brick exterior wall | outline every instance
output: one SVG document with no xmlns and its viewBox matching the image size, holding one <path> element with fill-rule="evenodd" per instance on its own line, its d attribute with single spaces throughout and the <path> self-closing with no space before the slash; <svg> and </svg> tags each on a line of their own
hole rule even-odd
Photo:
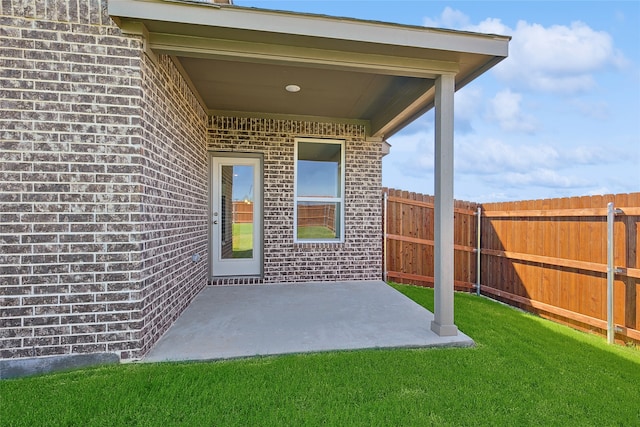
<svg viewBox="0 0 640 427">
<path fill-rule="evenodd" d="M 123 35 L 106 14 L 106 0 L 4 0 L 0 2 L 0 246 L 0 359 L 108 352 L 127 360 L 143 356 L 208 281 L 208 150 L 264 154 L 264 283 L 380 279 L 382 263 L 380 143 L 366 140 L 366 128 L 356 125 L 225 117 L 208 117 L 168 56 L 154 62 L 143 53 L 140 38 Z M 341 244 L 293 244 L 293 198 L 294 138 L 300 136 L 346 139 L 345 243 Z M 200 254 L 199 262 L 191 261 L 194 254 Z"/>
<path fill-rule="evenodd" d="M 143 77 L 142 120 L 143 133 L 142 180 L 143 188 L 141 221 L 144 265 L 142 271 L 143 290 L 140 295 L 143 303 L 143 322 L 141 349 L 142 354 L 146 353 L 186 307 L 207 282 L 208 268 L 208 189 L 207 116 L 169 58 L 165 56 L 159 58 L 160 66 L 154 66 L 145 55 L 142 69 Z M 192 261 L 193 254 L 201 255 L 197 263 Z"/>
<path fill-rule="evenodd" d="M 1 155 L 0 178 L 0 359 L 79 353 L 113 352 L 125 359 L 142 355 L 206 282 L 206 263 L 192 263 L 191 254 L 200 253 L 207 260 L 206 231 L 207 189 L 206 116 L 168 58 L 161 58 L 156 66 L 142 52 L 139 38 L 124 37 L 106 14 L 106 1 L 26 0 L 7 0 L 0 2 Z"/>
<path fill-rule="evenodd" d="M 233 117 L 211 117 L 209 133 L 209 149 L 213 151 L 251 153 L 262 153 L 264 157 L 264 279 L 264 283 L 358 280 L 379 280 L 382 276 L 381 177 L 381 143 L 366 139 L 366 128 L 360 125 Z M 295 244 L 293 240 L 294 176 L 294 141 L 295 137 L 314 137 L 342 139 L 346 140 L 345 199 L 345 243 L 323 243 Z"/>
</svg>

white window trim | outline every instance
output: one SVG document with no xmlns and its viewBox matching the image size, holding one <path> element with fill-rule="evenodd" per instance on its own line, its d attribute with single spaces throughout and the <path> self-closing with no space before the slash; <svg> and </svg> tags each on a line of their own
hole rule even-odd
<svg viewBox="0 0 640 427">
<path fill-rule="evenodd" d="M 346 157 L 345 153 L 346 149 L 346 145 L 345 140 L 337 139 L 299 138 L 294 138 L 294 216 L 293 214 L 294 227 L 293 234 L 294 242 L 303 244 L 312 243 L 344 243 L 346 231 L 345 228 L 345 195 Z M 298 197 L 297 187 L 298 181 L 298 146 L 300 142 L 332 144 L 341 145 L 341 180 L 340 197 Z M 335 239 L 298 239 L 298 224 L 297 220 L 298 210 L 298 202 L 307 202 L 338 202 L 340 207 L 340 237 Z"/>
</svg>

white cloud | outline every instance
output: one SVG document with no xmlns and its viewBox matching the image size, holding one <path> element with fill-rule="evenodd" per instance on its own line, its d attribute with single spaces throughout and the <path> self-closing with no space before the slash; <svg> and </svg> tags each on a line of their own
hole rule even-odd
<svg viewBox="0 0 640 427">
<path fill-rule="evenodd" d="M 623 56 L 614 48 L 612 38 L 608 33 L 594 30 L 582 22 L 572 22 L 570 26 L 556 25 L 546 28 L 538 24 L 530 24 L 525 21 L 519 21 L 515 29 L 510 33 L 513 37 L 510 46 L 510 56 L 495 69 L 496 76 L 503 80 L 522 84 L 531 89 L 552 92 L 572 93 L 581 92 L 591 89 L 595 84 L 593 73 L 611 66 L 620 67 L 624 62 Z"/>
<path fill-rule="evenodd" d="M 598 102 L 575 99 L 569 102 L 580 114 L 591 119 L 604 120 L 610 118 L 610 108 L 607 102 L 601 101 Z"/>
<path fill-rule="evenodd" d="M 455 29 L 478 32 L 508 35 L 512 36 L 509 48 L 509 57 L 493 68 L 495 75 L 503 81 L 537 91 L 565 93 L 577 93 L 587 91 L 596 85 L 593 73 L 610 67 L 619 68 L 625 65 L 627 61 L 621 52 L 614 47 L 613 39 L 607 32 L 597 31 L 580 21 L 573 22 L 569 25 L 555 25 L 547 27 L 522 20 L 518 22 L 514 30 L 495 18 L 489 18 L 476 25 L 469 24 L 469 19 L 462 12 L 446 7 L 439 18 L 424 20 L 434 26 L 438 25 Z"/>
<path fill-rule="evenodd" d="M 613 193 L 609 190 L 609 188 L 605 186 L 600 187 L 594 188 L 588 191 L 587 190 L 587 195 L 590 196 L 609 194 Z"/>
<path fill-rule="evenodd" d="M 478 117 L 479 112 L 483 104 L 483 94 L 481 88 L 477 86 L 472 87 L 466 87 L 459 91 L 455 95 L 454 107 L 455 113 L 455 123 L 456 131 L 463 132 L 468 132 L 473 129 L 472 124 L 473 120 Z"/>
<path fill-rule="evenodd" d="M 488 18 L 483 21 L 477 25 L 467 25 L 458 28 L 458 29 L 483 33 L 503 35 L 512 35 L 514 31 L 500 21 L 502 20 L 495 18 Z"/>
<path fill-rule="evenodd" d="M 607 73 L 627 65 L 624 57 L 617 49 L 610 34 L 582 22 L 546 26 L 525 21 L 508 26 L 499 19 L 487 19 L 474 26 L 465 14 L 452 8 L 446 8 L 439 17 L 424 20 L 426 25 L 513 36 L 509 57 L 476 82 L 455 94 L 455 197 L 477 201 L 564 197 L 572 195 L 638 191 L 640 180 L 640 146 L 634 128 L 625 127 L 632 118 L 634 103 L 622 106 L 616 99 L 621 73 Z M 390 140 L 394 147 L 384 161 L 384 184 L 413 191 L 432 192 L 434 163 L 433 134 L 433 110 Z M 634 65 L 632 76 L 634 88 L 640 80 L 640 75 Z"/>
<path fill-rule="evenodd" d="M 459 28 L 468 26 L 470 22 L 468 16 L 462 12 L 457 10 L 452 9 L 451 7 L 447 6 L 443 11 L 440 17 L 435 19 L 427 18 L 429 17 L 423 19 L 424 26 L 431 27 Z"/>
<path fill-rule="evenodd" d="M 565 149 L 558 149 L 548 144 L 508 143 L 500 139 L 492 138 L 481 139 L 472 134 L 457 136 L 455 142 L 455 173 L 474 175 L 497 175 L 510 173 L 515 182 L 522 183 L 526 175 L 534 170 L 539 176 L 545 169 L 558 171 L 577 165 L 600 165 L 620 160 L 618 154 L 600 147 L 582 146 Z M 399 171 L 412 176 L 421 176 L 434 170 L 434 136 L 432 132 L 420 131 L 414 133 L 394 136 L 391 141 L 393 146 L 389 158 Z M 544 180 L 551 182 L 548 173 Z"/>
<path fill-rule="evenodd" d="M 429 138 L 433 140 L 433 135 L 430 136 L 427 132 L 421 131 L 411 134 L 403 134 L 401 133 L 393 137 L 389 142 L 391 143 L 392 147 L 391 149 L 393 153 L 403 153 L 407 152 L 412 153 L 417 153 L 420 146 L 424 145 L 424 144 Z"/>
<path fill-rule="evenodd" d="M 505 186 L 514 186 L 523 187 L 532 186 L 552 188 L 567 188 L 586 187 L 590 185 L 590 182 L 582 178 L 562 174 L 557 171 L 546 168 L 540 168 L 525 172 L 510 172 L 498 177 Z"/>
<path fill-rule="evenodd" d="M 538 129 L 533 116 L 523 113 L 520 106 L 522 99 L 522 95 L 518 93 L 514 93 L 509 89 L 505 89 L 496 94 L 494 98 L 490 100 L 488 109 L 487 118 L 498 122 L 501 128 L 506 131 L 518 131 L 528 133 L 532 133 Z"/>
<path fill-rule="evenodd" d="M 434 136 L 433 132 L 425 131 L 420 131 L 410 134 L 394 136 L 390 142 L 392 144 L 391 153 L 388 157 L 393 163 L 398 172 L 404 175 L 415 177 L 422 177 L 434 171 Z"/>
<path fill-rule="evenodd" d="M 604 164 L 612 161 L 619 160 L 618 155 L 621 155 L 617 151 L 610 148 L 605 150 L 603 147 L 585 146 L 579 146 L 568 150 L 563 154 L 563 157 L 577 164 L 586 165 Z"/>
<path fill-rule="evenodd" d="M 498 174 L 508 172 L 520 172 L 557 164 L 560 159 L 560 155 L 556 149 L 547 145 L 524 145 L 508 144 L 498 139 L 479 140 L 473 136 L 468 138 L 460 138 L 456 141 L 455 162 L 456 170 L 462 173 L 483 174 Z"/>
</svg>

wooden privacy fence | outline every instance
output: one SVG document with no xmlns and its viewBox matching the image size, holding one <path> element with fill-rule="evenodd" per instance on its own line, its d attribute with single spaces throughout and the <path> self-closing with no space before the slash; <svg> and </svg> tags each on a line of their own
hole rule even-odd
<svg viewBox="0 0 640 427">
<path fill-rule="evenodd" d="M 434 279 L 434 197 L 405 191 L 384 188 L 383 193 L 386 199 L 385 218 L 385 235 L 386 279 L 423 286 L 433 286 Z M 473 290 L 476 273 L 475 248 L 477 240 L 475 221 L 475 213 L 478 205 L 470 202 L 455 201 L 454 212 L 454 269 L 454 285 L 457 290 Z"/>
<path fill-rule="evenodd" d="M 249 223 L 253 222 L 253 202 L 237 201 L 233 201 L 233 223 Z"/>
<path fill-rule="evenodd" d="M 298 223 L 298 227 L 318 226 L 325 227 L 335 232 L 336 216 L 336 205 L 331 203 L 327 204 L 322 204 L 300 205 L 298 207 L 297 219 Z"/>
<path fill-rule="evenodd" d="M 640 256 L 638 249 L 640 213 L 640 193 L 487 204 L 482 204 L 481 239 L 481 293 L 537 313 L 583 328 L 601 332 L 607 330 L 607 205 L 610 201 L 620 212 L 615 216 L 613 235 L 615 275 L 614 280 L 613 319 L 618 336 L 640 341 L 640 313 L 638 309 L 640 301 Z"/>
<path fill-rule="evenodd" d="M 455 287 L 460 290 L 472 290 L 479 281 L 481 293 L 538 314 L 581 328 L 604 333 L 607 329 L 607 205 L 611 201 L 618 212 L 613 223 L 614 273 L 613 321 L 617 338 L 640 341 L 640 253 L 638 249 L 640 213 L 640 193 L 628 194 L 484 204 L 457 202 L 454 214 L 455 238 Z M 428 286 L 433 284 L 433 197 L 385 189 L 387 195 L 385 225 L 385 265 L 387 279 Z M 482 210 L 480 229 L 480 281 L 477 276 L 477 208 Z"/>
<path fill-rule="evenodd" d="M 335 232 L 336 214 L 336 204 L 313 204 L 311 205 L 300 205 L 298 209 L 298 226 L 320 226 L 325 227 Z M 251 223 L 253 220 L 253 202 L 233 201 L 233 223 Z"/>
</svg>

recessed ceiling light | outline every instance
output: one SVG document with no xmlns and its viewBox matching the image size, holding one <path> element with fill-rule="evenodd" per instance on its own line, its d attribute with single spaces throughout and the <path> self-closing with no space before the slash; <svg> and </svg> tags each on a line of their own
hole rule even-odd
<svg viewBox="0 0 640 427">
<path fill-rule="evenodd" d="M 297 85 L 293 84 L 290 84 L 285 87 L 285 90 L 291 93 L 295 93 L 300 91 L 301 89 L 301 87 Z"/>
</svg>

